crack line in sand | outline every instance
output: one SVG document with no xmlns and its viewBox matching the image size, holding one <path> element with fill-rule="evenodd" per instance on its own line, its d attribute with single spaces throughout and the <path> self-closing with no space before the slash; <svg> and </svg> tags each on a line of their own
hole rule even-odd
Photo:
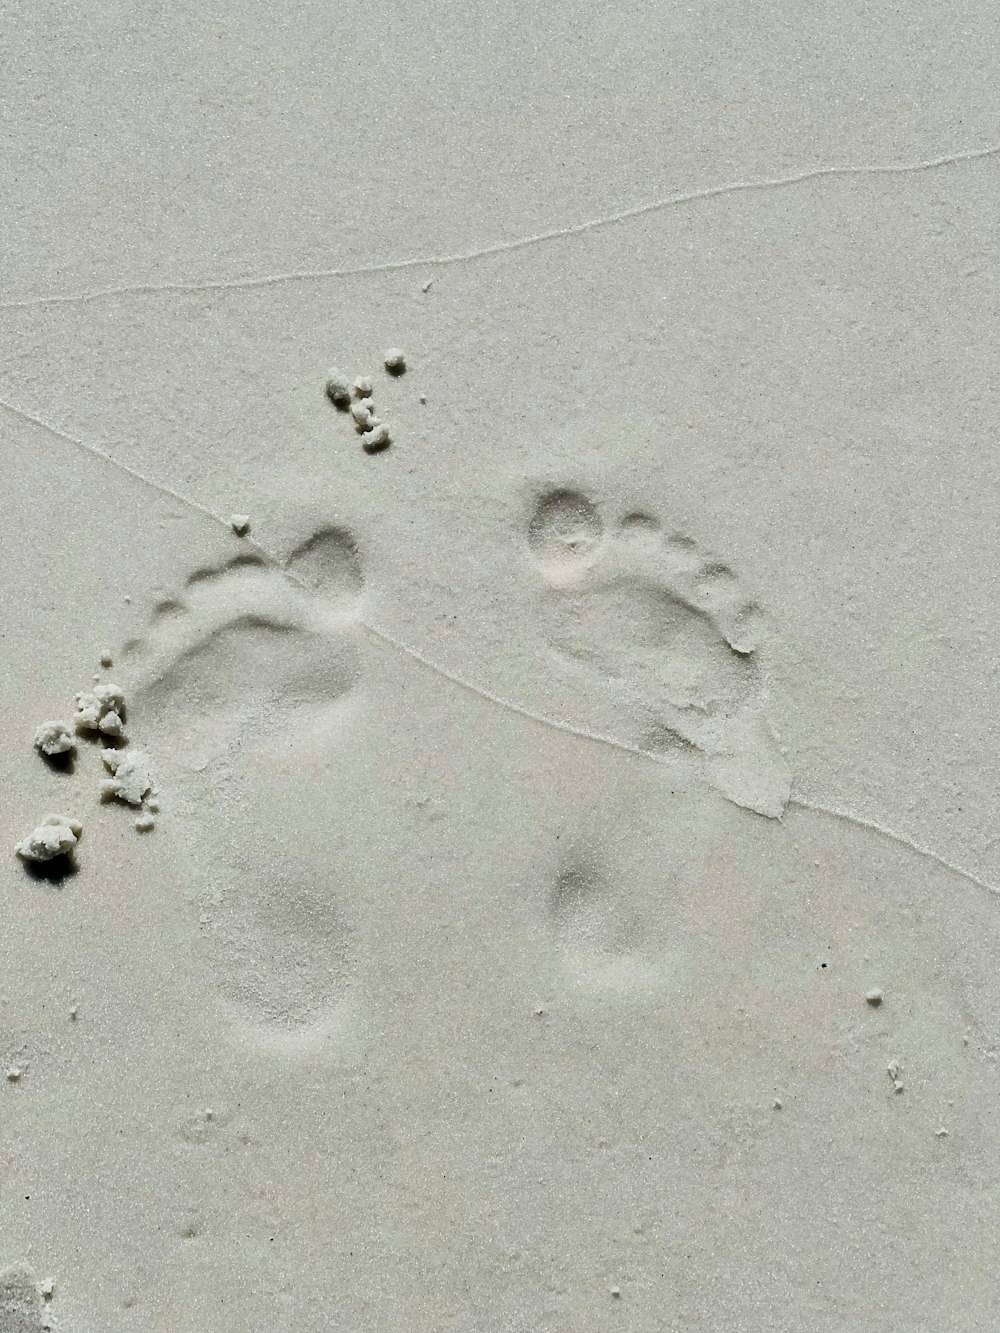
<svg viewBox="0 0 1000 1333">
<path fill-rule="evenodd" d="M 622 750 L 646 756 L 659 762 L 655 755 L 600 733 L 588 731 L 540 713 L 536 713 L 490 692 L 447 670 L 377 625 L 359 618 L 357 623 L 367 632 L 460 687 L 499 706 L 547 726 Z M 86 454 L 121 472 L 147 487 L 180 503 L 231 532 L 231 525 L 227 519 L 195 499 L 143 473 L 118 459 L 99 446 L 74 435 L 36 415 L 0 397 L 0 406 L 24 422 L 40 428 L 55 437 L 75 446 Z M 248 533 L 240 539 L 241 545 L 250 548 L 291 582 L 311 595 L 314 591 L 290 569 L 285 562 Z"/>
<path fill-rule="evenodd" d="M 978 149 L 970 149 L 914 162 L 867 166 L 830 166 L 810 168 L 786 176 L 732 182 L 688 192 L 676 193 L 643 204 L 573 224 L 455 254 L 420 256 L 346 268 L 290 270 L 262 276 L 228 279 L 116 285 L 77 293 L 45 295 L 0 302 L 0 310 L 84 303 L 126 295 L 191 294 L 265 288 L 276 285 L 390 273 L 422 267 L 440 267 L 468 263 L 571 237 L 602 230 L 672 208 L 737 193 L 773 190 L 820 179 L 911 174 L 1000 155 L 1000 143 Z"/>
<path fill-rule="evenodd" d="M 656 755 L 600 733 L 577 727 L 544 714 L 534 712 L 489 691 L 449 671 L 379 626 L 359 618 L 358 623 L 368 633 L 460 687 L 498 706 L 555 729 L 661 762 Z M 86 454 L 123 473 L 147 487 L 176 501 L 230 531 L 231 526 L 227 519 L 196 500 L 122 462 L 99 446 L 77 437 L 34 414 L 4 399 L 0 399 L 0 406 L 21 420 L 42 429 L 51 435 L 75 446 Z M 297 586 L 311 594 L 313 590 L 287 567 L 286 563 L 251 535 L 240 538 L 242 546 L 250 548 Z"/>
<path fill-rule="evenodd" d="M 228 522 L 196 500 L 173 489 L 168 484 L 157 481 L 115 457 L 99 446 L 75 436 L 59 427 L 5 399 L 0 398 L 0 407 L 27 423 L 39 427 L 50 434 L 75 446 L 82 451 L 135 479 L 145 486 L 177 501 L 187 507 L 229 527 Z"/>
<path fill-rule="evenodd" d="M 618 750 L 638 755 L 658 763 L 665 763 L 654 752 L 637 747 L 605 734 L 576 726 L 547 714 L 536 712 L 490 691 L 449 670 L 397 638 L 377 624 L 361 619 L 360 623 L 363 629 L 393 648 L 416 661 L 450 682 L 475 695 L 486 700 L 503 709 L 524 717 L 550 728 L 602 744 Z"/>
<path fill-rule="evenodd" d="M 1000 889 L 977 876 L 972 872 L 938 854 L 926 847 L 876 821 L 867 819 L 848 811 L 811 800 L 802 794 L 793 791 L 788 801 L 788 805 L 820 813 L 878 835 L 899 845 L 904 846 L 922 857 L 930 860 L 976 886 L 993 894 L 1000 894 Z"/>
<path fill-rule="evenodd" d="M 469 681 L 442 666 L 376 624 L 359 617 L 357 624 L 366 632 L 450 682 L 498 707 L 553 729 L 639 756 L 660 765 L 666 762 L 659 755 L 602 733 L 579 727 L 546 714 L 535 712 Z M 229 531 L 231 526 L 227 519 L 196 500 L 122 462 L 100 447 L 79 438 L 4 399 L 0 399 L 0 406 L 24 422 L 36 426 L 146 486 L 172 499 Z M 801 793 L 792 793 L 786 805 L 819 813 L 890 840 L 939 865 L 978 887 L 993 894 L 1000 894 L 1000 889 L 929 849 L 875 821 L 865 819 L 850 812 L 813 801 Z M 314 595 L 314 590 L 294 573 L 277 555 L 248 534 L 241 539 L 241 544 L 255 551 L 268 564 L 309 595 Z"/>
<path fill-rule="evenodd" d="M 575 726 L 546 714 L 538 713 L 481 687 L 448 670 L 371 622 L 361 621 L 362 627 L 388 644 L 461 688 L 502 708 L 551 728 L 597 742 L 618 750 L 633 754 L 664 766 L 667 762 L 654 752 L 628 743 L 602 733 Z M 785 805 L 815 812 L 875 834 L 904 847 L 954 873 L 968 882 L 993 894 L 1000 894 L 1000 888 L 983 880 L 970 871 L 879 822 L 865 819 L 850 812 L 814 801 L 794 791 Z"/>
</svg>

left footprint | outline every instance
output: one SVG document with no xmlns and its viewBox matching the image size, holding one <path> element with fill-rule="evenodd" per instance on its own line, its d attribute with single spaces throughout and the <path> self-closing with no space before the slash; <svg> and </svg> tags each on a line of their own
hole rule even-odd
<svg viewBox="0 0 1000 1333">
<path fill-rule="evenodd" d="M 355 543 L 342 529 L 320 528 L 301 541 L 284 571 L 250 556 L 194 572 L 177 598 L 159 608 L 144 638 L 127 645 L 126 662 L 130 667 L 129 699 L 134 726 L 157 766 L 166 831 L 173 825 L 188 844 L 200 939 L 224 1009 L 244 1032 L 279 1047 L 343 1025 L 350 1010 L 355 970 L 349 888 L 328 848 L 333 820 L 325 780 L 333 768 L 328 748 L 334 745 L 360 674 L 353 619 L 365 586 Z"/>
</svg>

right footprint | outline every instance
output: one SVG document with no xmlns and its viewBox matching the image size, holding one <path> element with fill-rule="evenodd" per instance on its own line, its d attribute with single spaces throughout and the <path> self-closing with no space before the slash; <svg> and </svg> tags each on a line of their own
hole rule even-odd
<svg viewBox="0 0 1000 1333">
<path fill-rule="evenodd" d="M 627 513 L 610 533 L 593 501 L 580 492 L 561 488 L 540 495 L 528 525 L 528 548 L 544 581 L 544 615 L 549 641 L 557 652 L 597 679 L 624 687 L 635 707 L 634 747 L 654 755 L 668 750 L 702 760 L 708 780 L 733 802 L 769 816 L 781 817 L 790 792 L 790 773 L 763 712 L 764 682 L 759 658 L 765 637 L 762 613 L 727 563 L 703 554 L 685 533 L 666 534 L 656 515 L 638 510 Z"/>
</svg>

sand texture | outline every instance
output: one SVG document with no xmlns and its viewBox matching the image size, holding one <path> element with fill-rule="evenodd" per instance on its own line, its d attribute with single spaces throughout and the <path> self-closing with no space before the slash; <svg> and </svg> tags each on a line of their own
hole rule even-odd
<svg viewBox="0 0 1000 1333">
<path fill-rule="evenodd" d="M 1000 1327 L 1000 544 L 1000 304 L 1000 9 L 987 5 L 587 4 L 218 6 L 150 0 L 77 7 L 40 0 L 8 15 L 0 277 L 0 700 L 0 1333 L 983 1333 Z"/>
</svg>

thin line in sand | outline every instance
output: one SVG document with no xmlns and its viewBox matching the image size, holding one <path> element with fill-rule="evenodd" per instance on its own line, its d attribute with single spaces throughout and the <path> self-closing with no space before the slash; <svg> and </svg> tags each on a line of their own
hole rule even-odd
<svg viewBox="0 0 1000 1333">
<path fill-rule="evenodd" d="M 0 407 L 24 422 L 37 427 L 51 435 L 72 445 L 109 466 L 122 472 L 150 489 L 175 500 L 190 509 L 230 528 L 229 523 L 219 515 L 196 500 L 145 474 L 118 459 L 99 446 L 75 436 L 56 425 L 4 399 L 0 399 Z"/>
<path fill-rule="evenodd" d="M 865 818 L 842 808 L 826 805 L 793 791 L 788 802 L 789 806 L 809 810 L 852 825 L 905 847 L 922 857 L 930 860 L 960 877 L 971 884 L 992 894 L 1000 894 L 1000 887 L 992 885 L 965 868 L 943 857 L 924 845 L 894 831 L 883 823 Z"/>
<path fill-rule="evenodd" d="M 196 281 L 188 280 L 107 286 L 77 293 L 43 295 L 0 302 L 0 310 L 85 303 L 126 295 L 192 294 L 265 288 L 278 285 L 397 272 L 410 269 L 440 267 L 464 264 L 624 224 L 660 211 L 733 194 L 773 190 L 817 180 L 913 174 L 1000 155 L 1000 143 L 981 148 L 965 150 L 915 162 L 860 166 L 821 166 L 778 177 L 731 182 L 692 191 L 674 193 L 649 202 L 559 228 L 554 228 L 463 252 L 412 257 L 353 267 L 291 270 L 241 278 Z"/>
<path fill-rule="evenodd" d="M 635 746 L 606 734 L 579 727 L 550 715 L 534 711 L 489 690 L 444 667 L 373 622 L 359 618 L 357 622 L 361 629 L 407 657 L 468 692 L 498 707 L 550 728 L 641 757 L 655 763 L 665 763 L 655 752 Z M 168 497 L 230 531 L 232 527 L 226 518 L 194 499 L 122 462 L 99 446 L 86 441 L 4 399 L 0 399 L 0 407 L 20 419 L 70 444 L 107 465 L 122 472 L 146 487 Z M 813 800 L 801 793 L 792 793 L 787 807 L 809 810 L 873 833 L 906 848 L 948 870 L 973 885 L 994 894 L 1000 894 L 1000 889 L 930 849 L 894 831 L 884 824 Z M 304 581 L 297 577 L 275 553 L 248 534 L 240 540 L 290 581 L 312 596 L 313 590 Z"/>
</svg>

